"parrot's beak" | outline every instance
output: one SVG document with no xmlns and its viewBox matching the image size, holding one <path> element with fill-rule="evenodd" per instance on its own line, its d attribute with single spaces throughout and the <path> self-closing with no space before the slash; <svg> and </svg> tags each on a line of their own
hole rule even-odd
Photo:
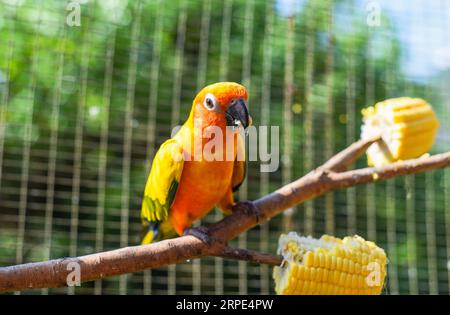
<svg viewBox="0 0 450 315">
<path fill-rule="evenodd" d="M 237 127 L 241 126 L 245 129 L 249 126 L 250 122 L 250 119 L 247 107 L 245 101 L 242 99 L 237 99 L 232 101 L 230 105 L 228 107 L 225 113 L 226 115 L 227 124 L 228 126 Z"/>
</svg>

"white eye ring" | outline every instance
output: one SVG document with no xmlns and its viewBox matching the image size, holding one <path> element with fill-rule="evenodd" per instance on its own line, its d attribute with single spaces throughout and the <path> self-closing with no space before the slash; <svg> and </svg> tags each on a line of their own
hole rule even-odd
<svg viewBox="0 0 450 315">
<path fill-rule="evenodd" d="M 209 93 L 207 94 L 206 95 L 204 101 L 204 103 L 203 103 L 206 109 L 210 111 L 217 111 L 218 109 L 218 103 L 216 98 L 213 94 Z"/>
</svg>

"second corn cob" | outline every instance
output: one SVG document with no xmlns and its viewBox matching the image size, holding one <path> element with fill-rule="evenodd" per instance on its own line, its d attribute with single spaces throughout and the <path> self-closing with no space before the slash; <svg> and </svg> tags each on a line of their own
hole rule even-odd
<svg viewBox="0 0 450 315">
<path fill-rule="evenodd" d="M 363 116 L 364 124 L 362 128 L 362 138 L 371 137 L 375 135 L 381 135 L 382 141 L 374 144 L 367 149 L 368 164 L 378 166 L 400 160 L 404 160 L 418 157 L 427 152 L 433 145 L 439 124 L 435 114 L 431 106 L 425 100 L 418 98 L 401 97 L 399 98 L 387 99 L 363 110 Z"/>
<path fill-rule="evenodd" d="M 281 235 L 279 241 L 279 253 L 285 258 L 281 267 L 274 267 L 275 291 L 279 294 L 380 294 L 383 287 L 386 274 L 385 268 L 387 260 L 384 250 L 378 247 L 372 242 L 366 241 L 359 236 L 347 237 L 341 239 L 326 235 L 318 239 L 300 236 L 293 232 Z"/>
</svg>

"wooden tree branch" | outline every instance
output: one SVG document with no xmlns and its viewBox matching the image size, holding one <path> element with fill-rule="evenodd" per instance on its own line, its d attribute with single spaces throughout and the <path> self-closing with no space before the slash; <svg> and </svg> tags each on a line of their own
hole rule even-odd
<svg viewBox="0 0 450 315">
<path fill-rule="evenodd" d="M 72 258 L 57 259 L 43 262 L 25 264 L 0 268 L 0 292 L 20 290 L 32 288 L 42 288 L 67 286 L 67 275 L 73 271 L 74 266 L 79 266 L 81 282 L 170 265 L 206 256 L 216 256 L 265 263 L 273 265 L 281 262 L 280 257 L 246 250 L 228 248 L 227 242 L 242 233 L 282 212 L 286 209 L 331 191 L 405 175 L 433 170 L 450 166 L 450 152 L 391 164 L 382 167 L 366 168 L 342 172 L 361 155 L 374 142 L 378 140 L 374 138 L 357 142 L 333 157 L 320 167 L 291 183 L 270 194 L 253 201 L 241 202 L 236 205 L 233 214 L 210 226 L 193 230 L 204 236 L 200 238 L 188 235 L 148 245 L 137 246 Z"/>
<path fill-rule="evenodd" d="M 225 246 L 218 256 L 221 257 L 231 259 L 247 261 L 262 264 L 267 264 L 277 266 L 281 264 L 283 260 L 283 256 L 261 253 L 255 251 L 243 249 L 237 249 Z"/>
<path fill-rule="evenodd" d="M 345 170 L 351 165 L 360 157 L 364 154 L 371 144 L 381 140 L 381 136 L 377 136 L 372 138 L 366 139 L 362 139 L 356 142 L 355 142 L 345 149 L 332 157 L 321 166 L 321 169 L 325 169 L 336 172 L 340 172 Z"/>
</svg>

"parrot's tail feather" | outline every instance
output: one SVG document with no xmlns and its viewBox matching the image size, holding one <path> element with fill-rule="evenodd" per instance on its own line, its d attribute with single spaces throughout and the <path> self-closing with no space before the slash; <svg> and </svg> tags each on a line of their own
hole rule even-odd
<svg viewBox="0 0 450 315">
<path fill-rule="evenodd" d="M 141 244 L 142 245 L 149 244 L 153 242 L 154 238 L 154 232 L 152 231 L 148 231 L 142 239 Z"/>
<path fill-rule="evenodd" d="M 178 236 L 172 226 L 166 221 L 164 222 L 148 222 L 144 227 L 143 235 L 141 245 L 148 244 L 166 239 L 171 238 Z"/>
<path fill-rule="evenodd" d="M 141 245 L 148 244 L 149 244 L 155 241 L 155 240 L 158 235 L 160 222 L 149 222 L 149 224 L 144 226 L 143 233 L 142 232 L 143 237 L 142 238 Z"/>
</svg>

